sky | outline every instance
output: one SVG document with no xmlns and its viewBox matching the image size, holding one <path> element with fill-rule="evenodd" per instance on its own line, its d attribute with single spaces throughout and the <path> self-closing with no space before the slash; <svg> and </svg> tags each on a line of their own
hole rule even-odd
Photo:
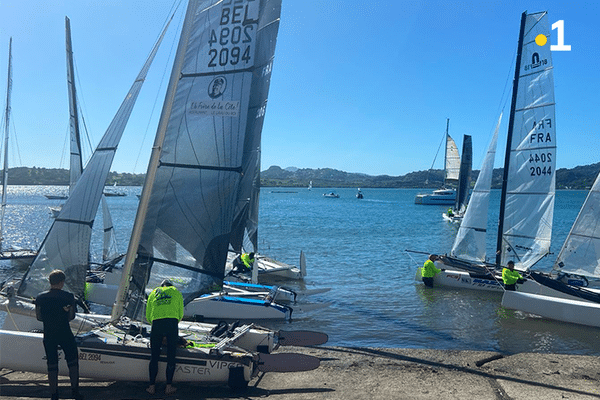
<svg viewBox="0 0 600 400">
<path fill-rule="evenodd" d="M 571 45 L 571 51 L 553 51 L 556 108 L 557 168 L 568 168 L 600 162 L 600 114 L 595 110 L 598 106 L 600 47 L 600 3 L 593 1 L 517 1 L 283 0 L 280 24 L 262 139 L 262 170 L 270 167 L 329 168 L 372 175 L 398 175 L 430 169 L 450 118 L 449 132 L 461 149 L 464 133 L 473 136 L 473 169 L 479 169 L 500 112 L 504 109 L 497 154 L 503 154 L 511 87 L 521 13 L 548 10 L 550 23 L 564 20 L 564 44 Z M 78 94 L 91 146 L 95 146 L 104 133 L 143 64 L 172 9 L 181 0 L 104 0 L 0 0 L 0 91 L 4 110 L 9 37 L 13 37 L 13 76 L 9 166 L 68 168 L 67 146 L 68 114 L 65 50 L 65 16 L 70 17 Z M 149 74 L 123 136 L 111 170 L 129 173 L 145 173 L 158 121 L 185 5 L 180 6 Z M 442 168 L 443 155 L 439 154 L 433 167 Z M 557 30 L 552 31 L 550 44 L 557 44 Z M 502 167 L 501 157 L 496 158 L 496 167 Z"/>
</svg>

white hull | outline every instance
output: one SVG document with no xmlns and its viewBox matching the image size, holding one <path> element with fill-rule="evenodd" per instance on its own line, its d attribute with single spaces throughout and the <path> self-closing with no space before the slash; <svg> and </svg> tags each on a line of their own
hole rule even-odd
<svg viewBox="0 0 600 400">
<path fill-rule="evenodd" d="M 23 332 L 36 331 L 41 331 L 43 328 L 42 322 L 36 320 L 34 304 L 26 301 L 9 301 L 5 298 L 0 304 L 0 310 L 8 312 L 2 327 L 3 330 L 19 331 Z M 277 347 L 276 333 L 270 330 L 253 326 L 242 335 L 237 338 L 232 344 L 249 351 L 258 351 L 268 353 L 274 351 Z M 111 315 L 77 313 L 76 318 L 71 321 L 71 327 L 74 333 L 86 332 L 97 328 L 101 325 L 108 323 L 111 319 Z M 206 336 L 215 326 L 215 324 L 183 321 L 179 323 L 179 330 L 181 334 L 192 334 Z"/>
<path fill-rule="evenodd" d="M 453 270 L 445 270 L 435 275 L 434 280 L 434 286 L 453 287 L 451 288 L 478 290 L 501 292 L 504 291 L 501 277 L 499 276 L 495 279 L 489 279 L 471 274 L 465 271 Z M 560 298 L 578 300 L 574 297 L 540 284 L 531 279 L 527 279 L 522 283 L 516 283 L 516 291 L 520 292 L 553 297 Z M 421 273 L 421 267 L 418 267 L 415 277 L 416 281 L 422 282 Z"/>
<path fill-rule="evenodd" d="M 430 194 L 418 194 L 415 198 L 415 204 L 434 205 L 454 205 L 456 200 L 456 191 L 450 190 L 445 190 L 439 189 Z"/>
<path fill-rule="evenodd" d="M 456 215 L 450 216 L 446 213 L 442 213 L 442 216 L 444 220 L 451 222 L 459 223 L 462 222 L 463 218 L 463 216 L 461 215 Z"/>
<path fill-rule="evenodd" d="M 290 307 L 280 305 L 262 300 L 235 297 L 217 294 L 196 298 L 186 305 L 184 309 L 184 315 L 198 319 L 215 320 L 223 319 L 238 320 L 287 320 L 291 318 L 292 310 Z"/>
<path fill-rule="evenodd" d="M 600 304 L 582 301 L 525 293 L 506 291 L 503 296 L 502 301 L 502 305 L 507 308 L 518 310 L 525 312 L 560 321 L 590 326 L 596 327 L 600 327 Z"/>
<path fill-rule="evenodd" d="M 79 363 L 79 377 L 108 380 L 148 381 L 148 366 L 150 359 L 150 350 L 147 340 L 129 340 L 124 344 L 114 336 L 101 334 L 100 336 L 90 335 L 78 337 Z M 177 365 L 174 378 L 174 382 L 197 382 L 209 384 L 228 384 L 231 369 L 236 367 L 241 373 L 239 378 L 247 383 L 252 377 L 254 371 L 252 357 L 249 353 L 239 353 L 235 355 L 210 355 L 208 349 L 197 348 L 187 349 L 179 348 L 177 352 Z M 0 367 L 15 370 L 46 374 L 47 370 L 42 334 L 0 330 Z M 165 379 L 166 357 L 163 353 L 159 362 L 158 382 Z M 68 368 L 61 354 L 59 368 L 60 375 L 68 375 Z"/>
</svg>

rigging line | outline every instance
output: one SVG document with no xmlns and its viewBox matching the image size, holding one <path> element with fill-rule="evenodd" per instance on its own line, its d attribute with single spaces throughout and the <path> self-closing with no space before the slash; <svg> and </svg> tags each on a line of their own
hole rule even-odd
<svg viewBox="0 0 600 400">
<path fill-rule="evenodd" d="M 144 146 L 151 123 L 156 110 L 157 105 L 162 98 L 161 93 L 161 89 L 163 88 L 166 75 L 170 76 L 170 68 L 173 63 L 172 61 L 174 50 L 178 41 L 177 35 L 175 35 L 171 43 L 171 45 L 166 62 L 165 61 L 163 71 L 150 113 L 148 119 L 135 161 L 132 172 L 135 173 Z M 172 14 L 170 13 L 172 19 L 183 0 L 180 0 Z M 182 19 L 180 19 L 179 24 L 174 32 L 180 32 L 181 30 Z M 166 25 L 168 18 L 164 22 L 163 27 Z"/>
<path fill-rule="evenodd" d="M 79 110 L 79 115 L 80 119 L 83 124 L 85 135 L 89 149 L 89 153 L 87 159 L 83 162 L 84 158 L 84 154 L 80 154 L 82 161 L 82 165 L 86 165 L 91 157 L 93 153 L 93 148 L 91 135 L 88 130 L 86 120 L 84 115 L 85 113 L 84 111 L 85 101 L 82 95 L 82 85 L 79 78 L 78 69 L 75 57 L 73 57 L 74 67 L 74 71 L 77 82 L 76 99 L 75 98 L 76 104 Z"/>
</svg>

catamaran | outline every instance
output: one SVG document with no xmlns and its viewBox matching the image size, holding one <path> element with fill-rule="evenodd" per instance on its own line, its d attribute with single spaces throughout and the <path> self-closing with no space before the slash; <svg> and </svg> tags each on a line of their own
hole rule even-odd
<svg viewBox="0 0 600 400">
<path fill-rule="evenodd" d="M 514 261 L 516 270 L 527 271 L 549 253 L 555 193 L 556 134 L 555 129 L 553 68 L 549 43 L 545 46 L 538 46 L 533 39 L 540 34 L 548 37 L 550 33 L 547 12 L 522 15 L 508 130 L 500 208 L 495 263 L 486 262 L 485 253 L 485 239 L 493 157 L 499 122 L 471 199 L 450 254 L 441 258 L 445 270 L 434 277 L 434 284 L 483 290 L 503 291 L 503 286 L 499 277 L 500 267 L 510 260 Z M 546 289 L 529 279 L 517 285 L 517 290 L 525 290 L 531 293 L 540 293 Z"/>
<path fill-rule="evenodd" d="M 235 18 L 229 4 L 214 0 L 199 1 L 191 0 L 188 6 L 167 94 L 126 260 L 118 297 L 113 310 L 111 324 L 77 337 L 80 356 L 79 372 L 82 377 L 115 380 L 147 380 L 147 367 L 150 354 L 148 339 L 143 336 L 143 328 L 135 323 L 143 312 L 146 279 L 175 267 L 188 272 L 183 282 L 176 283 L 188 301 L 205 282 L 201 276 L 222 277 L 229 242 L 227 232 L 231 227 L 231 204 L 225 201 L 217 205 L 214 196 L 232 189 L 238 177 L 235 152 L 222 159 L 203 135 L 217 131 L 228 132 L 243 138 L 245 132 L 262 126 L 281 7 L 280 0 L 248 1 L 241 5 L 243 18 Z M 173 380 L 245 387 L 258 372 L 311 370 L 319 366 L 318 358 L 297 354 L 257 354 L 237 347 L 231 337 L 212 346 L 197 346 L 192 336 L 191 344 L 177 350 L 178 367 Z M 38 372 L 45 371 L 41 334 L 1 330 L 0 335 L 1 367 Z M 249 41 L 240 48 L 229 42 L 220 42 L 218 51 L 211 39 L 216 33 L 237 31 L 245 32 Z M 31 269 L 19 289 L 26 295 L 40 289 L 44 280 L 37 282 L 31 277 L 40 277 L 45 265 Z M 74 273 L 86 267 L 65 263 L 70 277 L 64 286 L 75 293 L 79 280 Z M 144 76 L 138 78 L 125 101 L 130 108 Z M 61 213 L 68 209 L 79 187 L 89 182 L 84 179 L 87 167 Z M 95 153 L 87 166 L 112 158 L 113 148 L 107 155 Z M 216 157 L 200 164 L 194 155 L 209 153 Z M 229 186 L 210 185 L 222 175 L 228 177 Z M 228 142 L 228 135 L 219 135 L 212 139 L 221 138 L 224 142 L 215 142 L 218 148 Z M 221 54 L 232 55 L 231 63 L 218 57 L 219 49 Z M 42 254 L 46 255 L 52 242 L 48 236 Z M 210 240 L 196 236 L 202 232 L 210 233 Z M 131 336 L 132 325 L 140 328 Z M 52 226 L 65 222 L 59 217 Z M 222 15 L 232 15 L 224 22 Z M 202 104 L 216 105 L 205 109 Z M 214 214 L 220 208 L 225 214 Z M 164 372 L 164 363 L 159 363 Z"/>
<path fill-rule="evenodd" d="M 600 323 L 600 228 L 598 223 L 600 216 L 600 211 L 597 206 L 600 202 L 600 175 L 599 173 L 566 239 L 556 260 L 550 277 L 535 272 L 531 274 L 532 278 L 544 286 L 555 290 L 545 295 L 533 294 L 520 292 L 503 294 L 502 305 L 506 307 L 561 321 L 599 327 Z"/>
<path fill-rule="evenodd" d="M 463 144 L 459 175 L 456 198 L 453 212 L 442 213 L 443 218 L 451 222 L 461 222 L 465 213 L 469 197 L 470 192 L 472 168 L 472 139 L 470 135 L 463 135 Z"/>
</svg>

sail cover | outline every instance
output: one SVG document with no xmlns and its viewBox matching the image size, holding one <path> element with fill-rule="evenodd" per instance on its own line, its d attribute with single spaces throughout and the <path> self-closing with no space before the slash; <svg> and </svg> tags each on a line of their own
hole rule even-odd
<svg viewBox="0 0 600 400">
<path fill-rule="evenodd" d="M 469 135 L 464 135 L 463 140 L 463 145 L 460 170 L 457 192 L 457 196 L 455 205 L 455 209 L 463 214 L 467 204 L 471 183 L 472 161 L 472 137 Z"/>
<path fill-rule="evenodd" d="M 574 273 L 589 276 L 600 277 L 600 173 L 590 191 L 570 232 L 565 241 L 557 259 L 554 268 L 563 272 L 570 273 Z"/>
<path fill-rule="evenodd" d="M 556 140 L 555 104 L 552 61 L 550 47 L 548 14 L 545 12 L 526 15 L 522 48 L 522 60 L 520 64 L 513 120 L 514 127 L 512 137 L 509 141 L 510 151 L 501 248 L 501 264 L 505 265 L 509 260 L 513 260 L 518 268 L 528 269 L 549 252 L 552 229 L 555 189 Z M 535 40 L 539 34 L 548 37 L 547 43 L 540 47 Z"/>
<path fill-rule="evenodd" d="M 121 302 L 127 301 L 126 315 L 137 318 L 143 309 L 142 303 L 145 287 L 155 287 L 166 277 L 179 288 L 187 302 L 222 281 L 234 222 L 240 201 L 240 184 L 244 170 L 244 152 L 258 149 L 256 138 L 262 129 L 280 16 L 281 0 L 225 2 L 216 0 L 193 1 L 189 4 L 154 146 L 156 150 L 152 155 L 124 268 L 124 277 L 112 316 L 119 316 Z M 253 174 L 254 165 L 249 161 L 249 173 Z M 139 240 L 134 237 L 140 229 Z M 135 256 L 130 255 L 134 246 Z"/>
<path fill-rule="evenodd" d="M 493 170 L 499 129 L 502 116 L 501 114 L 482 164 L 482 166 L 469 201 L 469 205 L 464 215 L 463 220 L 460 226 L 451 251 L 451 255 L 460 259 L 475 262 L 485 263 L 486 251 L 486 233 L 488 218 L 489 201 Z"/>
<path fill-rule="evenodd" d="M 104 135 L 101 139 L 91 158 L 45 238 L 36 257 L 26 273 L 19 289 L 19 294 L 29 297 L 34 297 L 49 287 L 47 276 L 54 269 L 61 269 L 65 272 L 66 278 L 64 289 L 82 297 L 84 292 L 85 280 L 89 263 L 89 251 L 93 225 L 108 174 L 119 142 L 148 71 L 168 26 L 167 24 L 145 63 Z"/>
<path fill-rule="evenodd" d="M 450 135 L 446 134 L 446 144 L 445 167 L 445 184 L 449 181 L 456 183 L 458 182 L 460 170 L 460 158 L 458 148 L 455 142 Z"/>
</svg>

